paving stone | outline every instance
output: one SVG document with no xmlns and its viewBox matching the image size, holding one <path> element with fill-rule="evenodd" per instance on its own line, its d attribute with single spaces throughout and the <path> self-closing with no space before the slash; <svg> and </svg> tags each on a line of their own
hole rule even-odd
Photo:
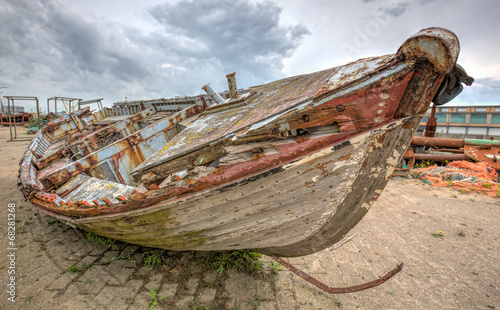
<svg viewBox="0 0 500 310">
<path fill-rule="evenodd" d="M 72 281 L 77 277 L 77 274 L 71 273 L 63 273 L 65 274 L 61 274 L 55 281 L 50 284 L 49 289 L 54 290 L 59 290 L 63 289 Z"/>
<path fill-rule="evenodd" d="M 256 291 L 256 295 L 255 295 L 258 300 L 263 300 L 272 299 L 274 298 L 274 294 L 272 286 L 272 284 L 268 282 L 261 280 L 257 280 L 256 282 L 255 280 Z"/>
<path fill-rule="evenodd" d="M 160 287 L 161 281 L 163 277 L 163 274 L 159 273 L 155 274 L 149 278 L 149 282 L 145 285 L 145 288 L 149 290 L 153 289 L 157 289 Z"/>
<path fill-rule="evenodd" d="M 198 298 L 198 300 L 202 303 L 206 304 L 210 304 L 214 299 L 216 294 L 216 289 L 212 288 L 205 288 L 200 294 Z"/>
<path fill-rule="evenodd" d="M 194 296 L 189 296 L 181 295 L 177 301 L 175 303 L 176 309 L 189 309 L 190 305 L 191 307 L 194 300 Z"/>
<path fill-rule="evenodd" d="M 217 277 L 218 275 L 216 271 L 209 271 L 205 273 L 203 277 L 203 282 L 206 283 L 214 283 L 217 279 Z"/>
<path fill-rule="evenodd" d="M 161 296 L 165 295 L 168 300 L 170 300 L 176 295 L 179 285 L 178 283 L 164 283 L 158 293 Z"/>
<path fill-rule="evenodd" d="M 194 295 L 198 287 L 199 283 L 199 278 L 191 278 L 186 280 L 185 280 L 180 290 L 180 294 L 185 295 Z"/>
</svg>

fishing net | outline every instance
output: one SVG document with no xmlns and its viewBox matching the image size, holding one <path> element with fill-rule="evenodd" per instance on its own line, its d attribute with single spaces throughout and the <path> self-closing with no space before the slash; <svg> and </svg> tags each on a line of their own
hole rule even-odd
<svg viewBox="0 0 500 310">
<path fill-rule="evenodd" d="M 432 166 L 424 168 L 414 169 L 411 174 L 413 177 L 422 179 L 426 183 L 436 186 L 451 187 L 468 192 L 480 192 L 485 193 L 491 197 L 500 196 L 500 189 L 497 183 L 498 179 L 498 175 L 495 169 L 491 167 L 488 163 L 482 162 L 478 162 L 474 163 L 466 161 L 456 161 L 450 163 L 446 166 Z"/>
</svg>

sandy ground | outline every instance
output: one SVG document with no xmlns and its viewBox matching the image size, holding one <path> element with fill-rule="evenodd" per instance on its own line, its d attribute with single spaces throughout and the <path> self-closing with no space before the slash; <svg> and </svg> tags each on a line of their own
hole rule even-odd
<svg viewBox="0 0 500 310">
<path fill-rule="evenodd" d="M 336 250 L 328 249 L 312 255 L 286 260 L 330 286 L 349 286 L 366 282 L 384 274 L 401 262 L 405 263 L 404 270 L 381 286 L 352 294 L 336 295 L 327 294 L 286 270 L 281 270 L 276 276 L 271 270 L 269 257 L 264 257 L 264 270 L 251 274 L 229 270 L 220 275 L 205 266 L 206 253 L 164 252 L 165 265 L 152 270 L 144 265 L 142 253 L 152 250 L 119 242 L 115 249 L 87 240 L 85 233 L 53 221 L 23 199 L 17 188 L 18 163 L 29 142 L 23 141 L 9 142 L 9 128 L 0 128 L 0 180 L 2 187 L 0 194 L 1 244 L 0 253 L 0 309 L 148 309 L 154 301 L 150 290 L 157 290 L 157 309 L 491 309 L 500 308 L 500 200 L 480 195 L 464 194 L 448 188 L 435 188 L 413 179 L 393 178 L 370 212 L 350 233 L 356 236 Z M 8 213 L 15 213 L 15 242 L 9 245 Z M 15 287 L 15 303 L 9 300 L 13 282 Z M 24 129 L 18 128 L 18 138 L 28 137 Z M 79 268 L 79 272 L 67 272 L 74 265 Z M 15 210 L 9 210 L 9 204 L 15 204 Z M 126 259 L 109 259 L 120 255 Z"/>
</svg>

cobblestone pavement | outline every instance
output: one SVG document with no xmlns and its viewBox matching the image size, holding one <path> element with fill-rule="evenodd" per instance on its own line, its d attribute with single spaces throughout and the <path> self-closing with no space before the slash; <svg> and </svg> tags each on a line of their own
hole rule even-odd
<svg viewBox="0 0 500 310">
<path fill-rule="evenodd" d="M 336 250 L 327 249 L 313 255 L 286 259 L 291 263 L 330 286 L 349 286 L 369 281 L 384 274 L 401 262 L 405 263 L 404 270 L 384 284 L 375 288 L 351 294 L 328 295 L 285 269 L 275 275 L 271 270 L 269 257 L 264 257 L 264 270 L 251 274 L 228 270 L 220 275 L 204 266 L 205 253 L 185 252 L 164 252 L 165 265 L 152 269 L 144 265 L 142 253 L 152 250 L 120 242 L 115 249 L 88 240 L 85 233 L 54 221 L 23 200 L 16 187 L 18 163 L 28 142 L 8 142 L 8 128 L 0 128 L 0 176 L 2 187 L 0 199 L 1 238 L 0 271 L 1 292 L 0 297 L 0 309 L 147 309 L 155 299 L 149 290 L 156 290 L 157 309 L 485 309 L 500 308 L 500 262 L 499 258 L 500 200 L 479 195 L 465 194 L 446 188 L 435 188 L 413 179 L 393 178 L 384 192 L 364 219 L 350 232 L 356 236 Z M 8 203 L 16 203 L 16 251 L 9 250 L 7 223 Z M 15 252 L 15 302 L 9 301 L 10 259 L 11 252 Z M 435 238 L 432 233 L 444 235 Z"/>
</svg>

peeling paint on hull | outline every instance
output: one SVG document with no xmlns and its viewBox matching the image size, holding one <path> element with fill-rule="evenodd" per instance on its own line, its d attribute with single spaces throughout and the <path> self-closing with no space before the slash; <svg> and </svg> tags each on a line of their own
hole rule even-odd
<svg viewBox="0 0 500 310">
<path fill-rule="evenodd" d="M 340 149 L 328 147 L 298 160 L 278 167 L 270 174 L 264 172 L 262 176 L 256 175 L 251 181 L 243 180 L 228 189 L 224 187 L 194 196 L 176 203 L 162 204 L 143 210 L 134 211 L 126 215 L 116 215 L 78 220 L 73 223 L 77 226 L 100 235 L 141 245 L 176 250 L 195 250 L 208 251 L 250 248 L 262 253 L 284 256 L 306 255 L 320 250 L 339 240 L 362 218 L 386 184 L 394 167 L 393 161 L 398 159 L 408 145 L 404 136 L 411 137 L 422 117 L 416 117 L 395 122 L 391 129 L 382 128 L 364 134 L 364 137 L 347 140 Z M 369 161 L 382 159 L 386 160 L 379 163 L 380 173 L 374 175 L 367 171 Z M 262 178 L 266 179 L 266 187 L 259 182 Z M 357 190 L 366 186 L 371 188 L 367 191 Z M 380 137 L 384 137 L 384 145 L 379 144 Z M 394 151 L 386 154 L 389 147 Z M 359 199 L 355 205 L 350 201 Z M 269 244 L 280 245 L 269 248 Z"/>
</svg>

